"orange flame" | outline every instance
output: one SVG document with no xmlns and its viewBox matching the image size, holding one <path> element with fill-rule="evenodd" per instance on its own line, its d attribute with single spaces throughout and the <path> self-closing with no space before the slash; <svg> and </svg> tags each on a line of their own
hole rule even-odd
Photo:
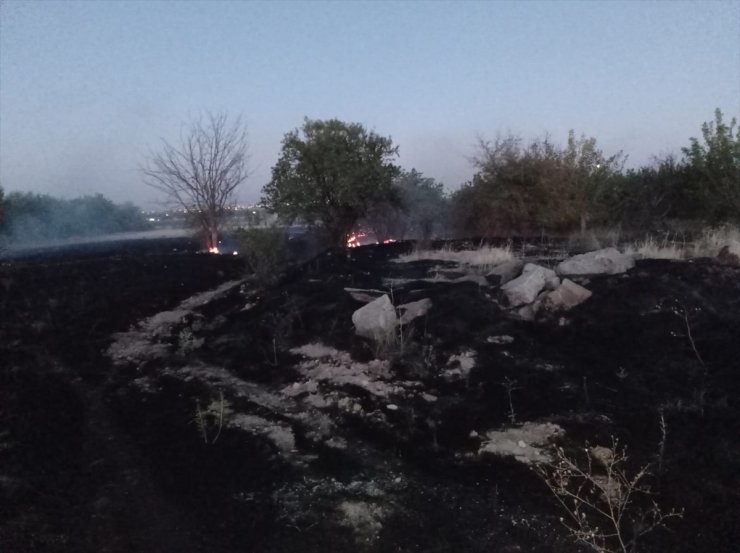
<svg viewBox="0 0 740 553">
<path fill-rule="evenodd" d="M 359 247 L 361 244 L 359 240 L 367 234 L 363 233 L 353 233 L 348 236 L 347 242 L 347 247 L 352 248 Z"/>
</svg>

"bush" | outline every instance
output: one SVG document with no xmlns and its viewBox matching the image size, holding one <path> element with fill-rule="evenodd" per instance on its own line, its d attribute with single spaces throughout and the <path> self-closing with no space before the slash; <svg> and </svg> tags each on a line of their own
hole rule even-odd
<svg viewBox="0 0 740 553">
<path fill-rule="evenodd" d="M 702 128 L 702 140 L 691 138 L 689 147 L 682 149 L 688 165 L 688 180 L 687 185 L 689 198 L 696 207 L 697 217 L 714 224 L 721 222 L 740 222 L 740 131 L 734 118 L 727 125 L 723 120 L 723 114 L 717 108 L 714 121 L 703 123 Z"/>
<path fill-rule="evenodd" d="M 99 194 L 72 199 L 63 199 L 29 193 L 12 192 L 4 199 L 4 228 L 0 229 L 10 242 L 36 242 L 130 231 L 145 230 L 151 226 L 139 209 L 132 204 L 116 204 Z"/>
<path fill-rule="evenodd" d="M 582 458 L 568 457 L 562 448 L 556 448 L 554 462 L 535 465 L 534 469 L 556 498 L 564 515 L 560 520 L 573 539 L 598 553 L 633 553 L 637 551 L 638 541 L 645 535 L 666 525 L 669 519 L 681 518 L 683 513 L 675 510 L 665 511 L 651 498 L 652 492 L 646 481 L 650 474 L 648 466 L 644 466 L 631 475 L 627 474 L 626 467 L 628 459 L 625 446 L 620 448 L 616 438 L 610 447 L 585 448 Z"/>
<path fill-rule="evenodd" d="M 250 272 L 261 282 L 268 283 L 273 280 L 280 265 L 285 262 L 286 250 L 286 235 L 282 228 L 272 227 L 270 228 L 258 228 L 240 229 L 235 236 L 239 254 L 245 257 Z"/>
<path fill-rule="evenodd" d="M 557 146 L 547 137 L 524 144 L 516 136 L 500 137 L 492 144 L 481 140 L 479 154 L 472 160 L 477 170 L 471 182 L 466 184 L 452 196 L 452 207 L 456 226 L 459 232 L 487 237 L 514 233 L 525 234 L 542 230 L 559 231 L 580 227 L 583 232 L 588 223 L 600 215 L 594 205 L 600 193 L 622 169 L 624 158 L 621 153 L 607 158 L 597 147 L 595 138 L 578 137 L 571 130 L 566 147 Z"/>
</svg>

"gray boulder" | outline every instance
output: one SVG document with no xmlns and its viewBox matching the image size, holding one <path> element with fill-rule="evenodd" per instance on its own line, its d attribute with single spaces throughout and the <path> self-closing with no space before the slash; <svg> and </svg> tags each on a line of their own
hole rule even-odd
<svg viewBox="0 0 740 553">
<path fill-rule="evenodd" d="M 717 256 L 718 261 L 724 264 L 740 266 L 740 257 L 737 253 L 733 253 L 728 245 L 722 247 Z"/>
<path fill-rule="evenodd" d="M 404 304 L 398 306 L 398 310 L 402 313 L 400 319 L 401 324 L 406 324 L 418 317 L 423 316 L 431 309 L 432 303 L 430 299 L 425 298 L 417 301 Z"/>
<path fill-rule="evenodd" d="M 393 332 L 398 323 L 398 319 L 395 308 L 392 304 L 388 295 L 384 295 L 362 307 L 354 312 L 352 316 L 352 321 L 356 330 L 356 334 L 376 341 L 385 339 Z"/>
<path fill-rule="evenodd" d="M 585 288 L 568 279 L 563 279 L 562 283 L 556 290 L 549 293 L 544 299 L 542 303 L 542 307 L 548 310 L 568 310 L 591 298 L 592 292 Z"/>
<path fill-rule="evenodd" d="M 529 263 L 524 266 L 522 273 L 524 274 L 535 271 L 541 272 L 545 278 L 545 288 L 548 290 L 555 290 L 560 284 L 560 279 L 554 270 L 534 264 Z"/>
<path fill-rule="evenodd" d="M 515 314 L 522 320 L 529 321 L 534 321 L 536 317 L 536 313 L 533 307 L 534 304 L 527 304 L 522 306 L 515 310 Z"/>
<path fill-rule="evenodd" d="M 630 255 L 623 254 L 613 247 L 603 249 L 575 256 L 559 264 L 556 269 L 557 273 L 563 276 L 601 274 L 617 274 L 625 272 L 634 267 L 635 262 L 633 257 Z"/>
<path fill-rule="evenodd" d="M 550 276 L 545 272 L 549 270 L 532 264 L 528 264 L 520 276 L 508 282 L 501 287 L 506 304 L 510 307 L 517 307 L 532 303 L 536 299 L 538 295 L 545 287 Z"/>
<path fill-rule="evenodd" d="M 522 261 L 518 259 L 512 259 L 514 260 L 506 261 L 493 267 L 486 275 L 486 277 L 490 284 L 497 286 L 505 284 L 518 276 L 522 271 L 524 265 Z"/>
</svg>

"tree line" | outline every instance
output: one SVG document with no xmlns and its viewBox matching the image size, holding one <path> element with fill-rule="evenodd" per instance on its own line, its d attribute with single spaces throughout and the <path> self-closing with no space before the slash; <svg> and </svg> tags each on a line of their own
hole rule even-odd
<svg viewBox="0 0 740 553">
<path fill-rule="evenodd" d="M 740 138 L 735 119 L 725 124 L 721 111 L 716 110 L 714 121 L 702 124 L 702 139 L 691 138 L 679 157 L 654 158 L 649 166 L 624 170 L 626 157 L 619 153 L 608 157 L 599 149 L 594 138 L 576 137 L 572 130 L 564 147 L 559 147 L 546 138 L 523 145 L 519 139 L 510 136 L 491 143 L 481 143 L 479 156 L 473 159 L 478 172 L 451 197 L 457 227 L 464 233 L 486 236 L 515 232 L 524 233 L 542 229 L 552 231 L 579 229 L 583 231 L 589 226 L 620 226 L 625 229 L 650 230 L 661 227 L 668 221 L 696 221 L 711 225 L 727 222 L 740 223 Z"/>
<path fill-rule="evenodd" d="M 701 125 L 701 138 L 690 138 L 680 157 L 668 156 L 641 168 L 625 169 L 626 158 L 621 152 L 606 156 L 593 137 L 577 136 L 572 130 L 562 146 L 547 137 L 526 143 L 514 135 L 500 137 L 492 142 L 480 141 L 477 154 L 472 161 L 476 170 L 472 180 L 448 195 L 440 183 L 414 170 L 404 171 L 393 163 L 398 151 L 390 139 L 367 131 L 361 125 L 330 121 L 306 120 L 302 128 L 287 134 L 270 182 L 263 189 L 263 202 L 271 210 L 288 219 L 302 218 L 319 222 L 333 233 L 334 243 L 341 244 L 349 231 L 361 222 L 371 228 L 379 239 L 449 235 L 486 237 L 547 232 L 583 231 L 594 226 L 613 226 L 642 231 L 660 228 L 669 220 L 694 221 L 712 225 L 727 222 L 740 223 L 740 135 L 735 118 L 726 123 L 720 110 L 716 110 L 714 120 Z"/>
<path fill-rule="evenodd" d="M 412 238 L 425 239 L 450 235 L 488 237 L 530 233 L 583 231 L 594 226 L 615 226 L 635 230 L 653 230 L 672 220 L 707 223 L 740 222 L 740 139 L 735 118 L 726 123 L 720 110 L 715 111 L 714 120 L 701 126 L 701 138 L 690 138 L 679 156 L 663 157 L 644 167 L 625 169 L 626 157 L 620 152 L 609 156 L 600 149 L 595 138 L 570 132 L 563 146 L 548 137 L 526 142 L 511 134 L 489 142 L 481 140 L 473 162 L 476 172 L 471 180 L 448 194 L 441 183 L 413 169 L 407 171 L 396 164 L 398 148 L 390 138 L 366 129 L 363 125 L 336 120 L 305 120 L 301 127 L 286 133 L 270 180 L 262 189 L 262 205 L 288 223 L 298 220 L 323 228 L 333 245 L 345 245 L 348 235 L 360 225 L 373 231 L 379 240 Z M 226 131 L 226 117 L 210 115 L 206 125 L 196 124 L 179 150 L 165 143 L 164 154 L 154 155 L 145 171 L 152 185 L 170 192 L 186 209 L 209 210 L 213 215 L 203 231 L 212 236 L 224 206 L 221 196 L 219 202 L 204 203 L 201 197 L 214 198 L 210 193 L 182 201 L 183 181 L 190 190 L 211 190 L 217 177 L 230 184 L 247 176 L 242 164 L 246 158 L 245 143 L 233 150 L 231 141 L 218 140 L 222 136 L 243 136 L 238 123 Z M 191 143 L 208 145 L 193 157 Z M 228 167 L 237 167 L 231 180 Z M 170 168 L 173 159 L 183 162 Z"/>
<path fill-rule="evenodd" d="M 689 138 L 680 155 L 657 158 L 644 167 L 625 169 L 627 158 L 620 152 L 608 156 L 599 148 L 595 138 L 570 132 L 562 146 L 548 136 L 526 142 L 514 135 L 500 136 L 491 142 L 481 140 L 473 160 L 474 177 L 449 194 L 440 182 L 413 169 L 405 170 L 396 163 L 399 148 L 388 138 L 355 123 L 305 119 L 302 126 L 285 134 L 269 182 L 262 188 L 262 205 L 288 225 L 297 220 L 322 229 L 332 244 L 342 247 L 359 225 L 373 231 L 378 240 L 459 236 L 491 237 L 580 230 L 601 226 L 647 231 L 662 227 L 668 220 L 707 224 L 740 223 L 740 134 L 734 117 L 728 124 L 718 108 L 712 121 L 702 124 L 700 138 Z M 238 118 L 230 124 L 225 114 L 210 114 L 191 123 L 176 146 L 164 141 L 160 152 L 153 152 L 140 169 L 146 183 L 166 193 L 198 223 L 208 247 L 216 246 L 224 219 L 238 186 L 249 177 L 246 127 Z M 145 222 L 135 206 L 116 206 L 100 195 L 73 200 L 58 200 L 43 196 L 13 193 L 4 200 L 0 188 L 0 221 L 6 234 L 37 240 L 144 228 Z"/>
<path fill-rule="evenodd" d="M 130 231 L 148 229 L 150 225 L 139 208 L 130 203 L 117 204 L 99 194 L 71 199 L 61 199 L 50 196 L 30 193 L 12 192 L 6 195 L 0 186 L 0 238 L 7 242 L 16 243 L 29 243 Z"/>
</svg>

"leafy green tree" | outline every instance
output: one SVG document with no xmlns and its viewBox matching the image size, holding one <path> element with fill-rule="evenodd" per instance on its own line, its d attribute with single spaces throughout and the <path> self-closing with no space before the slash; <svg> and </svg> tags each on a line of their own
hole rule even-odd
<svg viewBox="0 0 740 553">
<path fill-rule="evenodd" d="M 491 208 L 492 203 L 484 196 L 489 196 L 490 191 L 478 186 L 474 186 L 472 182 L 466 182 L 450 195 L 450 220 L 454 233 L 461 237 L 480 236 L 485 236 L 489 237 L 497 234 L 497 227 L 496 218 Z"/>
<path fill-rule="evenodd" d="M 429 177 L 425 177 L 422 173 L 413 169 L 409 171 L 402 171 L 394 181 L 400 200 L 400 204 L 385 202 L 374 205 L 369 211 L 365 220 L 380 241 L 391 238 L 401 240 L 411 237 L 428 241 L 432 236 L 443 234 L 445 230 L 449 203 L 442 184 Z"/>
<path fill-rule="evenodd" d="M 383 202 L 396 203 L 400 201 L 393 181 L 400 169 L 391 162 L 398 153 L 390 138 L 380 136 L 357 123 L 347 123 L 334 119 L 324 121 L 305 119 L 303 126 L 285 135 L 279 160 L 272 170 L 272 180 L 263 187 L 263 203 L 269 210 L 290 221 L 301 218 L 310 223 L 320 222 L 328 233 L 333 245 L 345 246 L 347 237 L 359 219 L 366 215 L 373 205 Z"/>
<path fill-rule="evenodd" d="M 689 167 L 689 183 L 690 193 L 698 211 L 696 214 L 710 222 L 729 221 L 740 221 L 740 131 L 737 127 L 737 121 L 733 118 L 728 126 L 724 121 L 722 112 L 716 108 L 714 122 L 705 122 L 702 126 L 702 141 L 696 138 L 690 138 L 690 146 L 682 149 Z"/>
<path fill-rule="evenodd" d="M 629 170 L 615 175 L 598 190 L 595 200 L 597 216 L 600 222 L 607 224 L 618 224 L 628 228 L 644 230 L 654 229 L 662 225 L 669 218 L 690 218 L 690 212 L 693 204 L 687 196 L 687 165 L 673 156 L 668 156 L 661 159 L 655 158 L 651 165 Z"/>
<path fill-rule="evenodd" d="M 410 235 L 417 239 L 428 240 L 437 235 L 444 234 L 449 210 L 449 202 L 444 190 L 443 184 L 412 169 L 410 173 L 403 175 L 398 184 L 401 191 L 403 201 L 407 208 Z"/>
<path fill-rule="evenodd" d="M 588 222 L 598 215 L 599 208 L 598 199 L 602 192 L 613 180 L 614 176 L 621 173 L 624 166 L 625 158 L 621 152 L 607 158 L 599 148 L 595 138 L 582 135 L 578 139 L 572 129 L 569 133 L 566 149 L 562 153 L 562 162 L 564 166 L 563 180 L 557 186 L 562 195 L 557 205 L 561 211 L 563 224 L 569 225 L 577 219 L 581 232 L 585 232 Z"/>
</svg>

